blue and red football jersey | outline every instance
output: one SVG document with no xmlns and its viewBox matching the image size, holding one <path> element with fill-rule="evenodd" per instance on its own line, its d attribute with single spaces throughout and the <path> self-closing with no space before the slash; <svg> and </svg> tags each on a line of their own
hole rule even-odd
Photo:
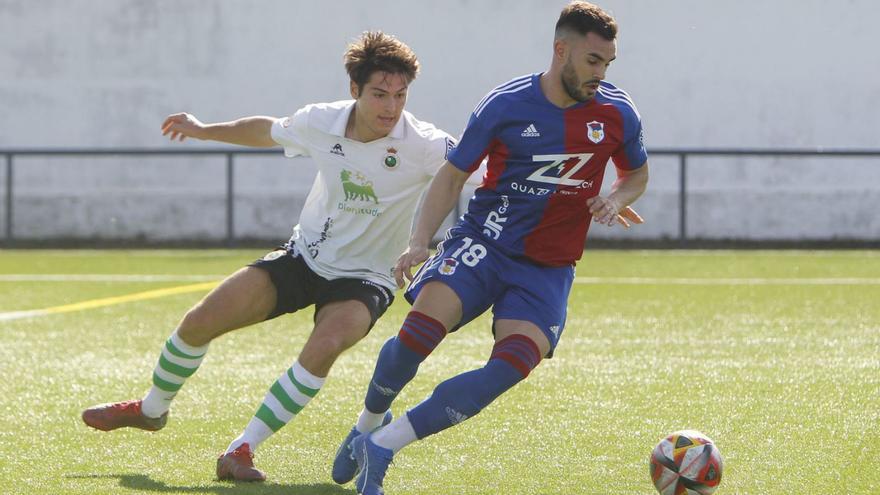
<svg viewBox="0 0 880 495">
<path fill-rule="evenodd" d="M 540 72 L 514 79 L 494 89 L 476 107 L 457 147 L 449 153 L 448 160 L 462 171 L 473 172 L 488 155 L 488 167 L 482 183 L 470 201 L 460 226 L 475 232 L 482 232 L 484 238 L 511 256 L 524 256 L 540 264 L 551 266 L 571 265 L 581 257 L 591 217 L 585 200 L 599 194 L 606 166 L 610 158 L 620 169 L 637 169 L 647 162 L 647 154 L 642 141 L 642 127 L 639 115 L 630 97 L 623 91 L 604 81 L 593 99 L 564 109 L 554 106 L 540 89 Z"/>
</svg>

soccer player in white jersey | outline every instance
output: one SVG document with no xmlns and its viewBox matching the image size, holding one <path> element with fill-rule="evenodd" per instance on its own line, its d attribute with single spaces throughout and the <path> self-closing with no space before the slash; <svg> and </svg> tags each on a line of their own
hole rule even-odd
<svg viewBox="0 0 880 495">
<path fill-rule="evenodd" d="M 188 137 L 257 147 L 283 146 L 286 157 L 311 156 L 319 171 L 289 242 L 227 278 L 186 314 L 163 347 L 152 377 L 153 386 L 143 399 L 96 406 L 83 411 L 82 418 L 91 427 L 106 431 L 126 426 L 154 431 L 165 427 L 171 401 L 204 359 L 210 342 L 225 333 L 315 305 L 314 328 L 295 362 L 271 387 L 250 423 L 217 460 L 217 476 L 221 479 L 264 481 L 265 474 L 253 466 L 253 453 L 259 444 L 286 424 L 318 393 L 338 355 L 362 339 L 391 303 L 396 283 L 391 274 L 398 252 L 406 248 L 417 200 L 455 143 L 448 134 L 418 120 L 404 110 L 409 87 L 420 67 L 412 49 L 392 36 L 369 31 L 349 46 L 344 58 L 353 100 L 305 106 L 287 118 L 256 116 L 223 123 L 204 124 L 188 113 L 171 114 L 162 125 L 163 133 L 181 141 Z"/>
</svg>

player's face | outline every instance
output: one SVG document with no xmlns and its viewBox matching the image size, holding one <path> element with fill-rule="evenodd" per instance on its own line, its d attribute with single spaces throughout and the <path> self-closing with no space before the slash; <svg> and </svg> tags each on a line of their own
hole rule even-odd
<svg viewBox="0 0 880 495">
<path fill-rule="evenodd" d="M 356 109 L 355 124 L 358 136 L 370 140 L 387 136 L 397 123 L 402 113 L 407 99 L 408 82 L 404 74 L 377 71 L 372 74 L 360 92 L 355 82 L 351 82 L 351 92 L 356 101 Z"/>
<path fill-rule="evenodd" d="M 569 97 L 577 102 L 584 102 L 594 97 L 599 87 L 599 82 L 605 78 L 606 71 L 611 62 L 616 58 L 616 41 L 610 41 L 595 33 L 589 32 L 586 36 L 570 35 L 566 41 L 567 45 L 567 57 L 562 69 L 562 84 Z"/>
</svg>

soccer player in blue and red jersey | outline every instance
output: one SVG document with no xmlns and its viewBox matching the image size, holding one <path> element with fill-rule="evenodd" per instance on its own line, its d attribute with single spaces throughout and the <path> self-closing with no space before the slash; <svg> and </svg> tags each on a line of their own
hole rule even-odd
<svg viewBox="0 0 880 495">
<path fill-rule="evenodd" d="M 343 443 L 334 462 L 334 480 L 345 483 L 355 475 L 337 476 L 343 472 L 360 472 L 355 483 L 359 494 L 381 494 L 385 472 L 394 454 L 403 447 L 472 417 L 528 375 L 544 357 L 550 357 L 563 331 L 566 319 L 567 300 L 591 220 L 605 225 L 642 221 L 628 206 L 644 192 L 648 178 L 647 156 L 642 140 L 641 118 L 628 94 L 602 79 L 616 55 L 616 22 L 596 5 L 578 1 L 564 7 L 556 26 L 550 70 L 517 78 L 494 89 L 476 106 L 459 143 L 432 182 L 407 250 L 400 256 L 394 272 L 400 286 L 404 276 L 413 281 L 405 295 L 413 305 L 398 335 L 387 341 L 380 353 L 358 423 Z M 447 335 L 492 307 L 495 344 L 486 366 L 458 375 L 437 385 L 431 396 L 385 427 L 379 427 L 394 398 L 415 375 L 420 364 Z M 449 231 L 433 257 L 427 259 L 430 239 L 455 203 L 466 179 L 488 157 L 487 171 L 464 216 Z M 609 158 L 615 165 L 619 176 L 607 197 L 598 195 Z M 413 278 L 410 269 L 428 259 Z"/>
</svg>

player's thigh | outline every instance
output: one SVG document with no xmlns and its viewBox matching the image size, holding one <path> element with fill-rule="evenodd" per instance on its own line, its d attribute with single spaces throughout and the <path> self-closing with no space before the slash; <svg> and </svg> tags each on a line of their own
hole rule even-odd
<svg viewBox="0 0 880 495">
<path fill-rule="evenodd" d="M 315 295 L 315 320 L 316 328 L 329 325 L 345 327 L 355 325 L 361 330 L 358 338 L 363 337 L 387 310 L 394 300 L 394 294 L 392 290 L 369 280 L 357 278 L 341 278 L 322 282 Z"/>
<path fill-rule="evenodd" d="M 353 345 L 366 336 L 372 326 L 372 318 L 369 310 L 365 304 L 358 300 L 346 300 L 327 303 L 317 310 L 315 318 L 315 326 L 305 346 L 323 341 L 331 347 L 339 349 L 340 352 Z"/>
<path fill-rule="evenodd" d="M 375 323 L 384 313 L 393 301 L 394 297 L 391 290 L 363 279 L 337 279 L 321 284 L 316 299 L 315 326 L 297 360 L 308 370 L 319 376 L 326 376 L 338 356 L 366 336 Z"/>
<path fill-rule="evenodd" d="M 512 335 L 520 335 L 530 339 L 537 347 L 541 356 L 547 356 L 551 349 L 551 345 L 550 341 L 543 331 L 536 325 L 530 321 L 506 319 L 498 319 L 494 321 L 494 331 L 496 343 Z"/>
<path fill-rule="evenodd" d="M 493 311 L 497 331 L 497 322 L 507 320 L 529 323 L 528 328 L 537 328 L 543 335 L 543 341 L 549 342 L 549 351 L 542 349 L 542 356 L 551 357 L 554 349 L 558 344 L 564 329 L 567 316 L 567 302 L 574 276 L 573 268 L 569 266 L 557 267 L 547 267 L 535 265 L 521 260 L 511 260 L 504 268 L 502 276 L 506 283 L 506 289 L 494 304 Z M 524 324 L 515 324 L 514 328 L 524 328 Z"/>
<path fill-rule="evenodd" d="M 420 289 L 411 309 L 426 315 L 440 322 L 447 329 L 451 329 L 459 325 L 463 312 L 461 299 L 456 292 L 448 285 L 440 281 L 429 281 Z"/>
<path fill-rule="evenodd" d="M 362 339 L 369 331 L 371 327 L 371 318 L 370 313 L 365 304 L 357 300 L 330 302 L 316 311 L 315 326 L 297 359 L 300 364 L 311 373 L 317 376 L 326 377 L 338 356 Z"/>
<path fill-rule="evenodd" d="M 266 270 L 248 265 L 227 278 L 207 295 L 186 314 L 179 329 L 185 341 L 196 346 L 207 342 L 192 342 L 188 337 L 203 341 L 212 339 L 227 332 L 265 320 L 276 305 L 276 289 Z"/>
<path fill-rule="evenodd" d="M 452 331 L 466 324 L 486 311 L 504 289 L 497 276 L 502 255 L 479 242 L 476 237 L 469 234 L 450 231 L 445 239 L 438 247 L 438 251 L 419 269 L 405 295 L 413 304 L 413 309 L 440 321 L 448 329 Z"/>
<path fill-rule="evenodd" d="M 371 324 L 370 313 L 367 308 L 361 301 L 349 300 L 330 303 L 320 308 L 316 313 L 316 322 L 313 330 L 297 359 L 300 364 L 311 373 L 317 376 L 326 377 L 339 355 L 362 339 L 369 331 Z"/>
</svg>

